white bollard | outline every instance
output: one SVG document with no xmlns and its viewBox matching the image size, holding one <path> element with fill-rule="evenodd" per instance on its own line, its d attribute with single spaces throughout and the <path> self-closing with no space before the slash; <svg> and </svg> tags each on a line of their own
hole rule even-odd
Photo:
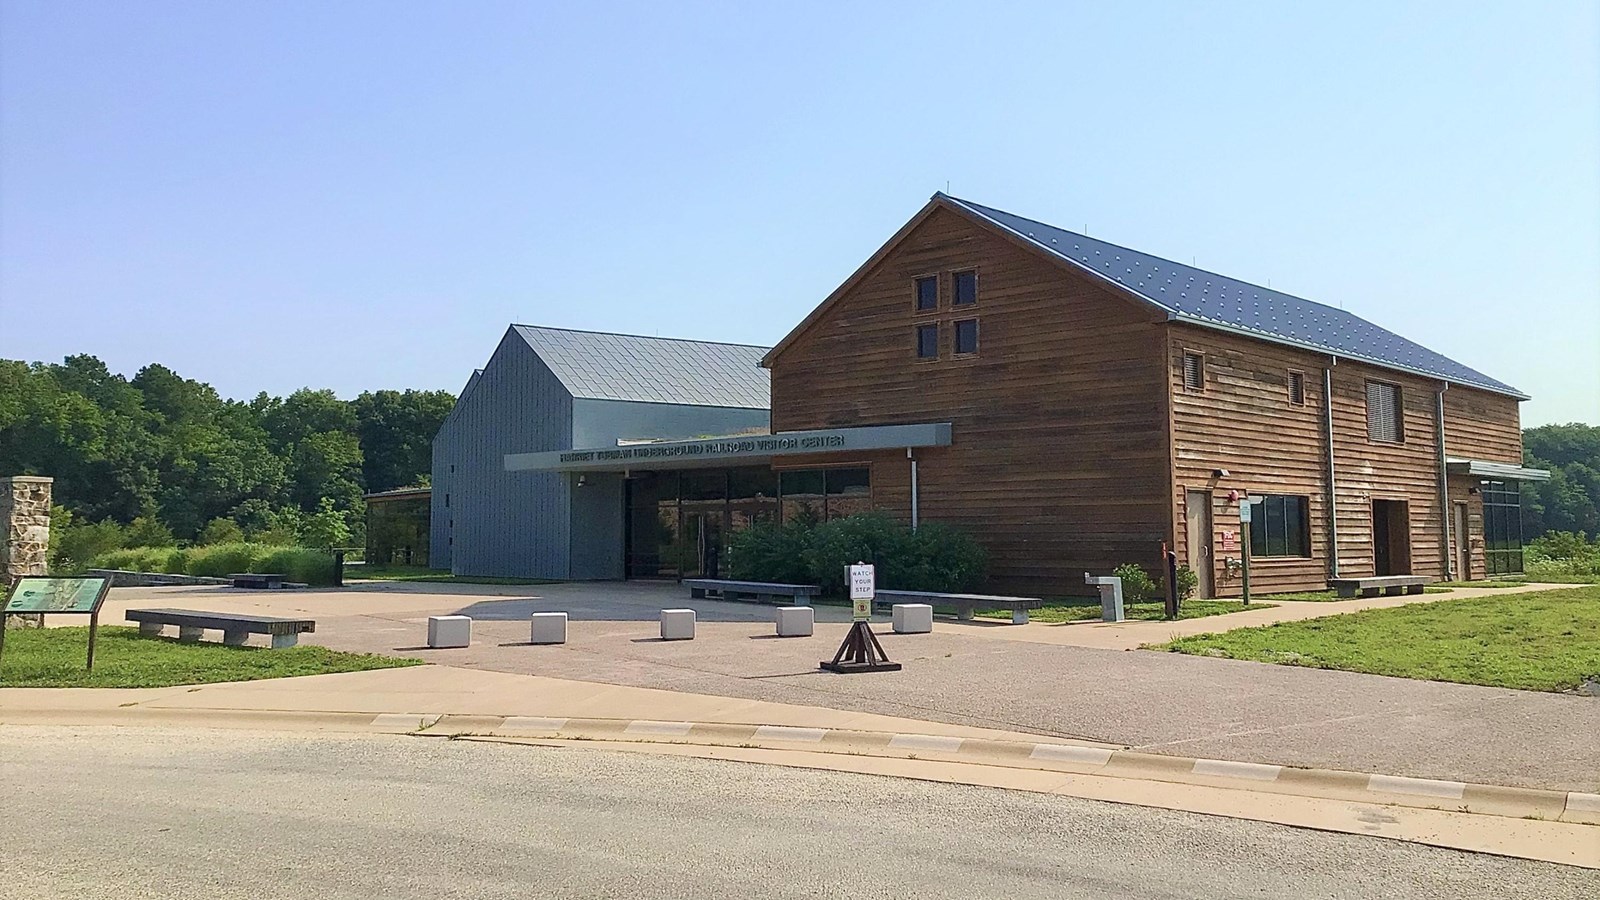
<svg viewBox="0 0 1600 900">
<path fill-rule="evenodd" d="M 793 637 L 812 636 L 814 632 L 814 610 L 807 606 L 793 606 L 776 608 L 776 634 L 780 637 Z"/>
<path fill-rule="evenodd" d="M 894 604 L 892 608 L 892 629 L 894 633 L 903 634 L 931 633 L 933 621 L 933 606 L 926 604 Z"/>
<path fill-rule="evenodd" d="M 694 609 L 663 609 L 660 616 L 660 635 L 662 640 L 691 640 L 695 638 L 696 615 Z"/>
<path fill-rule="evenodd" d="M 564 644 L 566 640 L 568 620 L 568 612 L 536 612 L 531 615 L 530 644 Z"/>
<path fill-rule="evenodd" d="M 427 644 L 429 648 L 439 649 L 444 648 L 464 648 L 470 646 L 472 619 L 463 615 L 451 615 L 449 616 L 429 616 L 428 621 Z"/>
</svg>

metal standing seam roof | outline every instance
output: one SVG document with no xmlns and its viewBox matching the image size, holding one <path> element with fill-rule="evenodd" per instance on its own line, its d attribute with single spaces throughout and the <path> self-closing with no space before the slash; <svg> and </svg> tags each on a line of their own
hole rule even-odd
<svg viewBox="0 0 1600 900">
<path fill-rule="evenodd" d="M 1172 319 L 1229 331 L 1527 399 L 1527 395 L 1510 386 L 1385 329 L 1347 311 L 1154 256 L 940 193 L 935 195 L 1109 281 L 1166 311 Z"/>
<path fill-rule="evenodd" d="M 756 409 L 770 408 L 770 372 L 758 365 L 769 347 L 572 330 L 539 326 L 513 325 L 574 398 Z"/>
</svg>

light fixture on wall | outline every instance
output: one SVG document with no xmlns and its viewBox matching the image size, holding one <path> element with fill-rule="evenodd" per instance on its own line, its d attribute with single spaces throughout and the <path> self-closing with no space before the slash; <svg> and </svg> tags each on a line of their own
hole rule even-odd
<svg viewBox="0 0 1600 900">
<path fill-rule="evenodd" d="M 1230 473 L 1225 469 L 1220 468 L 1212 470 L 1212 479 L 1220 479 L 1228 477 Z"/>
<path fill-rule="evenodd" d="M 587 486 L 587 476 L 580 474 L 577 480 L 577 487 L 581 488 Z"/>
</svg>

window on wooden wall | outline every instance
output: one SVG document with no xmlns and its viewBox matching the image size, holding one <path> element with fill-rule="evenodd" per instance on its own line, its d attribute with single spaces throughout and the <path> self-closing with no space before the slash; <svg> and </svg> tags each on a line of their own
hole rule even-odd
<svg viewBox="0 0 1600 900">
<path fill-rule="evenodd" d="M 1288 374 L 1288 400 L 1293 405 L 1305 405 L 1305 377 L 1303 372 L 1290 370 Z"/>
<path fill-rule="evenodd" d="M 917 311 L 931 311 L 938 308 L 938 276 L 934 275 L 915 278 L 914 285 L 915 307 Z"/>
<path fill-rule="evenodd" d="M 1367 421 L 1370 440 L 1399 443 L 1404 441 L 1403 414 L 1401 388 L 1397 385 L 1381 382 L 1367 382 Z"/>
<path fill-rule="evenodd" d="M 1250 549 L 1252 557 L 1309 557 L 1308 497 L 1269 495 L 1249 498 L 1253 506 L 1250 527 Z"/>
<path fill-rule="evenodd" d="M 931 323 L 917 326 L 916 331 L 917 357 L 924 359 L 934 359 L 938 357 L 939 326 L 935 323 Z"/>
<path fill-rule="evenodd" d="M 975 354 L 978 350 L 978 320 L 974 319 L 967 319 L 954 322 L 954 353 L 959 354 Z"/>
<path fill-rule="evenodd" d="M 974 304 L 977 300 L 977 292 L 976 271 L 960 271 L 953 274 L 953 305 L 959 306 Z"/>
<path fill-rule="evenodd" d="M 1202 353 L 1185 351 L 1183 358 L 1183 383 L 1186 390 L 1195 391 L 1202 391 L 1204 387 L 1204 361 Z"/>
</svg>

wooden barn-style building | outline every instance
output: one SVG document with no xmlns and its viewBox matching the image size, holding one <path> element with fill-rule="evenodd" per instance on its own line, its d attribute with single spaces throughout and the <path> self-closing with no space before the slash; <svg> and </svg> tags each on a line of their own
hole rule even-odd
<svg viewBox="0 0 1600 900">
<path fill-rule="evenodd" d="M 1522 465 L 1518 390 L 1347 312 L 1115 245 L 940 193 L 759 361 L 770 373 L 770 434 L 707 438 L 688 421 L 675 434 L 637 434 L 604 443 L 527 446 L 505 456 L 501 479 L 518 472 L 557 473 L 564 492 L 594 489 L 621 508 L 614 528 L 569 527 L 615 547 L 615 564 L 585 572 L 588 577 L 680 577 L 715 574 L 728 533 L 748 522 L 801 513 L 825 517 L 875 506 L 913 523 L 935 520 L 968 530 L 990 551 L 991 590 L 1045 596 L 1085 592 L 1084 572 L 1103 574 L 1128 561 L 1156 570 L 1164 543 L 1199 574 L 1201 597 L 1238 596 L 1244 547 L 1250 547 L 1253 592 L 1320 589 L 1333 578 L 1408 573 L 1436 580 L 1477 578 L 1522 570 L 1518 481 L 1548 476 Z M 510 563 L 486 573 L 566 577 L 571 573 L 519 571 Z M 1251 503 L 1251 523 L 1240 523 L 1243 503 Z M 622 384 L 624 397 L 647 386 Z M 458 477 L 452 491 L 473 490 Z"/>
</svg>

